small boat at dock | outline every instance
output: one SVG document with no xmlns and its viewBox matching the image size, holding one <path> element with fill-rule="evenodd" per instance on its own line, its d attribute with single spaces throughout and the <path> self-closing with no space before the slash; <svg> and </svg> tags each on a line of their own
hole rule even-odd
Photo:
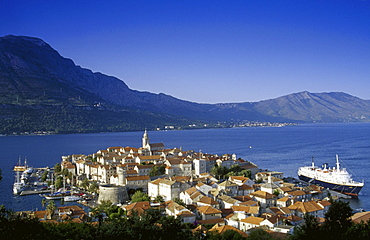
<svg viewBox="0 0 370 240">
<path fill-rule="evenodd" d="M 65 196 L 64 199 L 65 202 L 69 202 L 78 201 L 82 199 L 81 197 L 73 195 L 69 196 Z"/>
</svg>

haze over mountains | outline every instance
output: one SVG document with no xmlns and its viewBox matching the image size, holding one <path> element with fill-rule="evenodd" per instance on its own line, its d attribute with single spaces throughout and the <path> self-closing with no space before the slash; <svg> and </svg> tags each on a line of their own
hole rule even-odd
<svg viewBox="0 0 370 240">
<path fill-rule="evenodd" d="M 302 92 L 284 96 L 274 99 L 257 102 L 206 104 L 202 104 L 181 100 L 168 95 L 137 91 L 129 88 L 124 82 L 117 78 L 88 70 L 75 65 L 73 61 L 63 57 L 55 50 L 41 39 L 30 37 L 9 35 L 0 38 L 0 101 L 1 107 L 0 119 L 3 127 L 7 127 L 7 132 L 13 129 L 10 125 L 15 122 L 20 125 L 20 119 L 35 115 L 37 108 L 39 112 L 44 112 L 43 118 L 47 118 L 49 109 L 64 109 L 65 117 L 70 117 L 71 123 L 75 122 L 83 127 L 85 123 L 81 120 L 77 120 L 73 118 L 84 116 L 88 111 L 91 115 L 86 125 L 92 125 L 87 129 L 80 131 L 110 131 L 139 130 L 143 127 L 164 127 L 162 125 L 185 125 L 192 122 L 202 123 L 224 121 L 259 121 L 282 122 L 347 122 L 370 121 L 370 101 L 361 99 L 347 94 L 338 92 L 326 93 L 316 93 Z M 111 122 L 109 127 L 104 127 L 104 119 L 100 119 L 97 124 L 92 116 L 96 115 L 96 111 L 112 116 L 119 116 L 121 127 L 115 128 L 116 120 Z M 79 116 L 71 117 L 74 112 L 79 111 Z M 27 115 L 32 109 L 33 115 Z M 64 128 L 61 122 L 58 128 Z M 109 122 L 109 118 L 105 118 L 105 122 Z"/>
</svg>

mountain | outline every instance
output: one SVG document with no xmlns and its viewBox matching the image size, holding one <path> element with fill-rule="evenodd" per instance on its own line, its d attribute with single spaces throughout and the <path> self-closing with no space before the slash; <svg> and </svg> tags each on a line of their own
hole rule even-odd
<svg viewBox="0 0 370 240">
<path fill-rule="evenodd" d="M 370 117 L 370 101 L 363 100 L 345 93 L 338 92 L 324 93 L 310 93 L 306 91 L 304 92 L 296 93 L 270 100 L 262 101 L 254 104 L 254 109 L 259 112 L 271 116 L 282 117 L 298 121 L 309 122 L 348 122 L 369 121 Z"/>
<path fill-rule="evenodd" d="M 199 125 L 216 123 L 220 121 L 228 122 L 247 121 L 302 122 L 339 122 L 370 121 L 370 102 L 344 93 L 315 93 L 303 92 L 289 95 L 274 99 L 257 102 L 210 104 L 202 104 L 181 100 L 165 94 L 156 94 L 132 90 L 121 80 L 115 77 L 109 76 L 76 66 L 72 60 L 63 57 L 47 43 L 40 39 L 31 37 L 8 35 L 0 38 L 0 132 L 2 127 L 6 129 L 1 132 L 18 131 L 12 125 L 16 124 L 19 129 L 42 129 L 45 122 L 50 126 L 46 129 L 59 129 L 63 132 L 67 131 L 75 132 L 74 124 L 82 131 L 110 131 L 139 130 L 147 127 L 153 128 L 168 125 L 184 126 L 195 123 Z M 59 125 L 52 122 L 59 121 Z"/>
</svg>

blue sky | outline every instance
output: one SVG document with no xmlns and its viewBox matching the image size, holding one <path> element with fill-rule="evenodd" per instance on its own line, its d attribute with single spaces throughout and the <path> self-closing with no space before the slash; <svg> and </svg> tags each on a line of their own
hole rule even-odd
<svg viewBox="0 0 370 240">
<path fill-rule="evenodd" d="M 341 91 L 370 101 L 370 0 L 296 0 L 194 1 L 190 0 L 178 1 L 108 1 L 64 1 L 0 0 L 0 37 L 9 34 L 30 36 L 42 38 L 63 56 L 72 59 L 76 65 L 109 75 L 115 76 L 122 80 L 132 89 L 157 93 L 161 92 L 184 100 L 205 103 L 261 101 L 301 91 L 320 92 Z"/>
</svg>

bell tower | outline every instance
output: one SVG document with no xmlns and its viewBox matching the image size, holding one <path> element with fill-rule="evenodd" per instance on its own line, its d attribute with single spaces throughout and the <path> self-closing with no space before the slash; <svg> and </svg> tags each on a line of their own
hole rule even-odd
<svg viewBox="0 0 370 240">
<path fill-rule="evenodd" d="M 149 140 L 148 134 L 146 128 L 142 138 L 142 148 L 148 148 L 150 139 Z"/>
</svg>

